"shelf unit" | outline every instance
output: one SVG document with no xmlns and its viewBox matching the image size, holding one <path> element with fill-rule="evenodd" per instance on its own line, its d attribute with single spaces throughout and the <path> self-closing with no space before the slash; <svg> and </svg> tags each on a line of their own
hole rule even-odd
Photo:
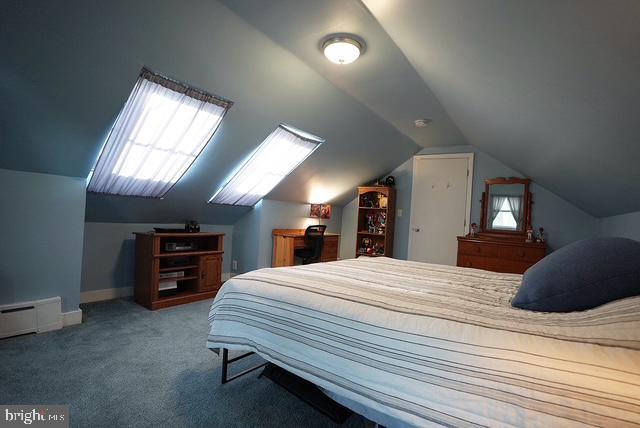
<svg viewBox="0 0 640 428">
<path fill-rule="evenodd" d="M 163 233 L 145 232 L 143 233 L 134 233 L 136 237 L 136 267 L 134 295 L 136 302 L 152 310 L 158 309 L 215 297 L 221 285 L 224 233 Z M 167 243 L 190 243 L 194 248 L 188 251 L 169 251 L 165 250 Z M 161 278 L 160 274 L 181 272 L 183 276 Z M 161 284 L 175 282 L 175 286 L 167 289 L 161 289 Z"/>
<path fill-rule="evenodd" d="M 377 257 L 382 256 L 392 257 L 395 219 L 395 189 L 385 186 L 363 186 L 358 188 L 358 211 L 356 245 L 356 257 L 361 256 Z"/>
</svg>

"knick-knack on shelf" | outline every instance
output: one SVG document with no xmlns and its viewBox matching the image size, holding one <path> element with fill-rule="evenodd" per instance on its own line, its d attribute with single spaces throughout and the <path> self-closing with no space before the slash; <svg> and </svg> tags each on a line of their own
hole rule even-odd
<svg viewBox="0 0 640 428">
<path fill-rule="evenodd" d="M 472 238 L 476 238 L 478 233 L 477 224 L 474 222 L 475 223 L 471 223 L 470 232 L 470 237 Z"/>
<path fill-rule="evenodd" d="M 367 231 L 370 233 L 375 233 L 375 224 L 373 218 L 373 214 L 368 214 L 367 217 Z"/>
</svg>

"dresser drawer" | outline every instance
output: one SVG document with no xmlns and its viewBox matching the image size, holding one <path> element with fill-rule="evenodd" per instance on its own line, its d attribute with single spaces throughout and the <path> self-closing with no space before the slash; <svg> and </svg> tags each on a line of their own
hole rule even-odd
<svg viewBox="0 0 640 428">
<path fill-rule="evenodd" d="M 498 259 L 494 259 L 480 256 L 475 256 L 459 254 L 457 262 L 457 266 L 492 271 L 496 271 L 496 272 L 500 270 L 500 264 Z"/>
<path fill-rule="evenodd" d="M 488 257 L 498 257 L 498 246 L 494 244 L 470 242 L 458 241 L 458 252 L 462 254 L 479 256 Z"/>
<path fill-rule="evenodd" d="M 544 249 L 540 248 L 528 248 L 516 246 L 506 245 L 499 247 L 499 256 L 501 259 L 505 259 L 517 261 L 522 261 L 531 262 L 535 263 L 544 257 Z"/>
<path fill-rule="evenodd" d="M 502 259 L 499 265 L 499 272 L 507 273 L 522 274 L 533 265 L 535 264 L 535 262 L 521 261 Z"/>
</svg>

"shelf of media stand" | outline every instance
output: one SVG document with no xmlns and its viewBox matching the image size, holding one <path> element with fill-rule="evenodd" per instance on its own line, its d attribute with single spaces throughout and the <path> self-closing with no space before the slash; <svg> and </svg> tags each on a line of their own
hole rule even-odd
<svg viewBox="0 0 640 428">
<path fill-rule="evenodd" d="M 197 279 L 200 277 L 193 275 L 191 276 L 173 277 L 159 278 L 159 283 L 174 281 L 183 281 Z"/>
<path fill-rule="evenodd" d="M 211 250 L 194 250 L 196 251 L 180 252 L 166 252 L 152 255 L 155 257 L 164 258 L 169 257 L 192 256 L 208 255 L 219 254 L 223 254 L 223 251 Z"/>
<path fill-rule="evenodd" d="M 180 271 L 190 269 L 198 268 L 198 265 L 194 264 L 189 265 L 161 268 L 159 270 L 159 272 L 163 273 L 167 272 Z"/>
</svg>

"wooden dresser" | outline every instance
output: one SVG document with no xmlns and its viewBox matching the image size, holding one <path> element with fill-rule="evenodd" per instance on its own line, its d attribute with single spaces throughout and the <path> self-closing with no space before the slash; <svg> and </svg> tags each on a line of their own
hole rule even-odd
<svg viewBox="0 0 640 428">
<path fill-rule="evenodd" d="M 522 274 L 530 267 L 543 258 L 546 252 L 546 243 L 527 243 L 523 241 L 498 239 L 458 237 L 458 243 L 457 266 L 473 268 L 506 273 L 517 273 Z"/>
</svg>

